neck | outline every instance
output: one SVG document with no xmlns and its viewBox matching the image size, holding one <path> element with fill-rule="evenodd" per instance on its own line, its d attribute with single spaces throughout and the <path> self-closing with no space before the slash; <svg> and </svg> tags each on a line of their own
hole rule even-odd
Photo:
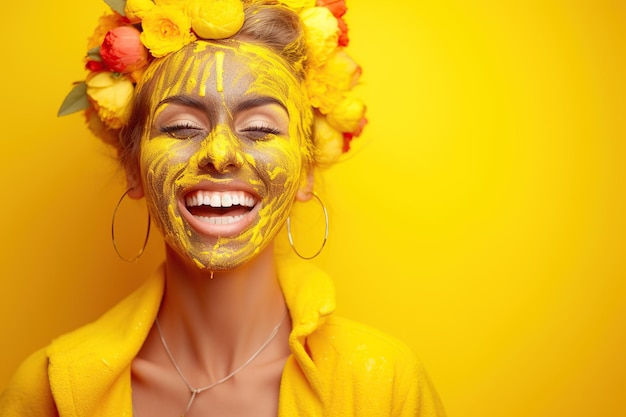
<svg viewBox="0 0 626 417">
<path fill-rule="evenodd" d="M 161 327 L 173 352 L 178 352 L 177 359 L 182 362 L 188 360 L 217 376 L 224 375 L 247 359 L 268 337 L 270 333 L 283 316 L 286 308 L 274 266 L 273 248 L 270 246 L 245 265 L 232 270 L 215 272 L 213 278 L 210 271 L 202 270 L 180 258 L 176 252 L 168 247 L 166 253 L 166 280 L 165 293 L 159 313 Z M 287 318 L 277 338 L 286 341 L 290 327 Z"/>
</svg>

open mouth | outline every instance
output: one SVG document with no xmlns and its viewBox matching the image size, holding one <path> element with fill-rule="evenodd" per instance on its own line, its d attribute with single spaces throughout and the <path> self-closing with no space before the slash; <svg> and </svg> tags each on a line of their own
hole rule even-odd
<svg viewBox="0 0 626 417">
<path fill-rule="evenodd" d="M 214 225 L 229 225 L 237 222 L 243 219 L 252 209 L 257 203 L 257 198 L 251 194 L 244 191 L 211 191 L 197 190 L 191 192 L 185 196 L 185 205 L 187 210 L 197 219 L 203 222 Z"/>
</svg>

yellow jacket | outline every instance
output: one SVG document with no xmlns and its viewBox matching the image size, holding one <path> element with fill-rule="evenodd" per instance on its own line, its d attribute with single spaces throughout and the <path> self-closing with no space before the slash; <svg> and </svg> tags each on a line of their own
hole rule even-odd
<svg viewBox="0 0 626 417">
<path fill-rule="evenodd" d="M 444 412 L 424 370 L 408 347 L 380 332 L 334 315 L 334 288 L 330 279 L 313 266 L 284 262 L 279 268 L 280 283 L 292 318 L 293 328 L 289 338 L 291 353 L 283 370 L 279 398 L 279 416 L 409 416 L 432 417 L 444 416 Z M 119 417 L 132 417 L 131 382 L 131 363 L 145 340 L 156 316 L 163 293 L 164 271 L 162 266 L 148 282 L 96 321 L 55 340 L 47 347 L 35 353 L 23 363 L 0 398 L 0 416 L 5 417 Z"/>
</svg>

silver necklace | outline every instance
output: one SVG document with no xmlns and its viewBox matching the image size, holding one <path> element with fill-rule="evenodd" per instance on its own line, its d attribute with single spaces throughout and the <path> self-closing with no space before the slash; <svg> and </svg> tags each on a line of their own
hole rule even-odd
<svg viewBox="0 0 626 417">
<path fill-rule="evenodd" d="M 184 417 L 189 411 L 197 395 L 229 380 L 252 362 L 272 341 L 276 336 L 287 315 L 287 309 L 281 319 L 273 329 L 266 341 L 261 345 L 259 349 L 252 354 L 243 364 L 222 378 L 206 386 L 198 388 L 194 388 L 188 381 L 177 362 L 175 360 L 167 343 L 159 323 L 158 318 L 155 319 L 155 323 L 164 349 L 173 365 L 190 392 L 191 396 L 185 410 L 181 416 Z"/>
</svg>

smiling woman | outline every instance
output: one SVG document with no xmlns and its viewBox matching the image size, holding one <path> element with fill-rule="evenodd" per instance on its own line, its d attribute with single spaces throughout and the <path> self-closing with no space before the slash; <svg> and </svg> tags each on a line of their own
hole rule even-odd
<svg viewBox="0 0 626 417">
<path fill-rule="evenodd" d="M 308 2 L 286 2 L 223 0 L 168 2 L 129 0 L 120 11 L 103 18 L 94 38 L 87 66 L 91 74 L 71 94 L 60 113 L 86 108 L 92 130 L 118 150 L 119 159 L 126 172 L 129 197 L 146 199 L 150 215 L 166 241 L 165 261 L 148 282 L 98 320 L 60 338 L 27 359 L 0 400 L 1 416 L 100 416 L 123 415 L 148 416 L 200 415 L 239 416 L 348 415 L 443 416 L 441 405 L 420 363 L 405 345 L 380 332 L 334 315 L 334 291 L 330 279 L 321 271 L 294 256 L 274 253 L 275 236 L 288 220 L 294 202 L 312 199 L 314 168 L 338 159 L 365 124 L 363 104 L 349 94 L 360 72 L 342 49 L 347 40 L 341 18 L 346 9 L 337 1 L 331 9 Z M 225 8 L 214 23 L 208 10 L 219 10 Z M 123 52 L 130 41 L 129 55 Z"/>
<path fill-rule="evenodd" d="M 244 264 L 266 249 L 286 220 L 298 188 L 306 182 L 305 173 L 310 163 L 306 159 L 310 142 L 305 128 L 312 118 L 298 81 L 276 55 L 261 46 L 242 44 L 234 40 L 228 47 L 199 41 L 167 57 L 157 66 L 150 85 L 139 88 L 150 91 L 149 100 L 137 106 L 148 105 L 151 128 L 144 131 L 137 163 L 126 166 L 133 197 L 142 197 L 144 188 L 138 178 L 148 178 L 145 190 L 148 203 L 166 242 L 198 267 L 215 271 L 229 269 Z M 299 193 L 302 200 L 306 199 L 306 193 Z M 233 198 L 242 204 L 232 205 Z M 186 68 L 182 75 L 178 68 Z M 171 201 L 177 202 L 171 210 Z M 193 200 L 192 208 L 186 203 Z"/>
</svg>

